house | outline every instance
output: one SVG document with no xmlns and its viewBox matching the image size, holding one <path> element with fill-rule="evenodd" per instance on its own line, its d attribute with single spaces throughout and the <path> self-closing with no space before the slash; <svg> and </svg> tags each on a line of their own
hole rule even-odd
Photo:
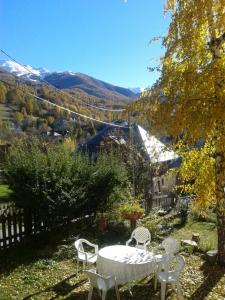
<svg viewBox="0 0 225 300">
<path fill-rule="evenodd" d="M 159 201 L 162 205 L 162 200 L 158 201 L 158 199 L 166 198 L 173 190 L 173 188 L 176 183 L 176 176 L 172 174 L 166 175 L 166 170 L 176 167 L 180 164 L 181 158 L 172 150 L 154 136 L 147 132 L 141 125 L 133 124 L 130 129 L 127 123 L 122 123 L 120 127 L 106 126 L 93 137 L 78 147 L 79 152 L 87 153 L 92 160 L 95 160 L 101 149 L 105 149 L 108 147 L 112 148 L 116 147 L 121 149 L 125 155 L 129 156 L 129 150 L 133 144 L 136 152 L 142 157 L 142 163 L 144 160 L 144 168 L 142 164 L 138 171 L 136 160 L 134 163 L 135 165 L 135 170 L 133 170 L 134 176 L 133 180 L 138 181 L 140 176 L 142 180 L 145 176 L 145 183 L 142 184 L 142 188 L 145 190 L 145 194 L 147 193 L 151 195 L 151 199 L 156 200 L 158 205 Z M 157 171 L 155 171 L 155 167 L 157 165 Z M 153 168 L 155 172 L 150 172 Z M 143 174 L 147 169 L 147 173 Z"/>
</svg>

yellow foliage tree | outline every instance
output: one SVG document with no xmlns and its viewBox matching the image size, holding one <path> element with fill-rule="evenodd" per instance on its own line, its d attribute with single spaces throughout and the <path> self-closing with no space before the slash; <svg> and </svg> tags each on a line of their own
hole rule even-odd
<svg viewBox="0 0 225 300">
<path fill-rule="evenodd" d="M 206 142 L 201 148 L 197 147 L 190 149 L 186 146 L 186 148 L 183 144 L 181 140 L 178 144 L 178 149 L 180 149 L 180 153 L 182 156 L 182 163 L 178 171 L 182 183 L 179 187 L 181 191 L 188 194 L 195 195 L 195 200 L 192 204 L 192 209 L 196 211 L 199 214 L 206 215 L 208 207 L 214 205 L 216 201 L 215 194 L 215 174 L 214 170 L 215 166 L 215 160 L 213 155 L 215 149 L 212 142 Z"/>
<path fill-rule="evenodd" d="M 48 116 L 46 119 L 46 121 L 47 125 L 51 125 L 54 121 L 54 117 L 52 116 Z"/>
<path fill-rule="evenodd" d="M 202 162 L 201 171 L 197 175 L 194 188 L 203 190 L 205 186 L 206 193 L 197 198 L 197 205 L 204 208 L 205 204 L 214 199 L 216 207 L 218 231 L 218 260 L 220 264 L 225 264 L 225 194 L 224 190 L 225 184 L 225 62 L 225 0 L 166 0 L 166 11 L 171 15 L 171 22 L 167 36 L 162 40 L 166 50 L 165 54 L 161 61 L 161 77 L 155 85 L 148 93 L 146 98 L 139 105 L 139 110 L 143 110 L 151 120 L 151 126 L 156 126 L 176 138 L 182 138 L 184 145 L 192 146 L 202 138 L 211 147 L 213 141 L 214 155 L 207 153 L 206 149 L 193 149 L 183 161 L 190 162 L 185 166 L 195 168 L 195 164 Z M 213 185 L 209 187 L 209 180 L 213 181 Z"/>
<path fill-rule="evenodd" d="M 24 119 L 24 114 L 23 114 L 20 112 L 16 112 L 15 114 L 15 118 L 18 123 L 21 123 Z"/>
<path fill-rule="evenodd" d="M 0 84 L 0 103 L 4 103 L 5 102 L 6 94 L 7 91 L 5 86 L 1 83 Z"/>
</svg>

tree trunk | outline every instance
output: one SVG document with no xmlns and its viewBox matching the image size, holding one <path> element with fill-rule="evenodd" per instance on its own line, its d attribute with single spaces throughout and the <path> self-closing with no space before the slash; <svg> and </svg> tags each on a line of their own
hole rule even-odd
<svg viewBox="0 0 225 300">
<path fill-rule="evenodd" d="M 224 153 L 221 152 L 216 154 L 215 170 L 216 187 L 216 200 L 217 198 L 216 207 L 217 220 L 218 242 L 218 263 L 221 265 L 225 265 L 225 194 L 224 190 L 225 184 L 225 175 L 224 166 L 225 164 Z"/>
<path fill-rule="evenodd" d="M 225 217 L 224 212 L 221 212 L 221 210 L 218 206 L 221 206 L 221 204 L 219 205 L 217 205 L 217 222 L 218 238 L 218 263 L 225 266 Z M 225 207 L 225 202 L 223 198 L 223 204 Z"/>
<path fill-rule="evenodd" d="M 225 169 L 224 171 L 225 163 L 225 155 L 223 143 L 219 138 L 224 137 L 224 122 L 219 123 L 217 119 L 216 123 L 215 142 L 216 149 L 215 164 L 215 182 L 216 204 L 217 221 L 218 241 L 218 263 L 221 265 L 225 265 L 225 189 Z M 221 76 L 221 56 L 222 44 L 224 41 L 224 36 L 221 36 L 221 40 L 220 43 L 216 44 L 216 33 L 215 26 L 213 20 L 213 14 L 211 10 L 211 22 L 209 19 L 209 25 L 212 29 L 211 34 L 211 50 L 213 54 L 214 73 L 215 79 L 214 83 L 215 87 L 215 100 L 220 102 L 225 100 L 221 98 L 221 90 L 223 79 Z"/>
</svg>

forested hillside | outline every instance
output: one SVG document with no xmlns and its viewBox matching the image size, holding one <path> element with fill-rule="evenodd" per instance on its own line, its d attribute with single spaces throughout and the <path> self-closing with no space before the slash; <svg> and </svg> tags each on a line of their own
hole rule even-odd
<svg viewBox="0 0 225 300">
<path fill-rule="evenodd" d="M 0 140 L 8 140 L 12 139 L 19 134 L 28 134 L 44 136 L 51 135 L 55 132 L 63 136 L 67 134 L 72 135 L 79 143 L 93 135 L 98 129 L 102 127 L 102 123 L 94 122 L 70 113 L 52 105 L 32 97 L 29 93 L 34 94 L 56 104 L 90 117 L 104 121 L 109 122 L 116 120 L 128 119 L 124 113 L 118 112 L 111 112 L 92 108 L 90 105 L 112 109 L 116 108 L 120 108 L 124 106 L 123 102 L 116 99 L 106 99 L 93 96 L 78 88 L 72 89 L 65 89 L 61 92 L 53 87 L 16 77 L 7 72 L 0 70 L 0 124 L 1 131 L 0 136 Z"/>
</svg>

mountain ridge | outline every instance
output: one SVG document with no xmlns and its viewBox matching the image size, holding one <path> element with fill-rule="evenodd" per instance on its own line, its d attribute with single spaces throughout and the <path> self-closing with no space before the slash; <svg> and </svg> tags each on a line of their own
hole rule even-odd
<svg viewBox="0 0 225 300">
<path fill-rule="evenodd" d="M 139 94 L 134 92 L 131 89 L 117 86 L 95 78 L 91 76 L 78 72 L 67 71 L 61 72 L 51 72 L 44 68 L 34 68 L 28 65 L 25 66 L 25 68 L 19 64 L 15 62 L 7 60 L 0 60 L 0 67 L 6 71 L 18 77 L 26 80 L 27 79 L 36 83 L 41 83 L 43 80 L 56 87 L 60 89 L 67 89 L 71 90 L 78 89 L 83 91 L 91 96 L 97 97 L 101 99 L 121 101 L 127 103 L 134 100 Z"/>
</svg>

